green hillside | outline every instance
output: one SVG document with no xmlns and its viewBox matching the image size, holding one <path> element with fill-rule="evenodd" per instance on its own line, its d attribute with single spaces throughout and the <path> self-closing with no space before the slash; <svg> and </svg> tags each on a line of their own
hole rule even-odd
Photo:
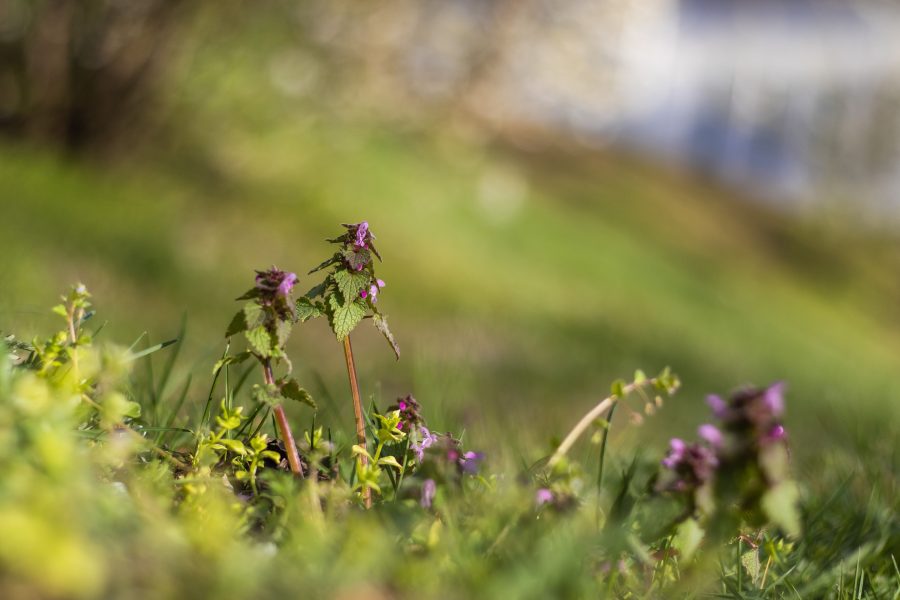
<svg viewBox="0 0 900 600">
<path fill-rule="evenodd" d="M 573 158 L 466 146 L 452 138 L 426 138 L 379 129 L 322 124 L 284 127 L 254 138 L 222 136 L 235 167 L 187 177 L 167 162 L 106 168 L 91 163 L 69 164 L 53 156 L 6 147 L 0 161 L 4 214 L 0 227 L 6 250 L 0 269 L 6 286 L 0 302 L 0 329 L 31 335 L 53 319 L 45 309 L 69 281 L 84 280 L 93 289 L 107 336 L 126 344 L 146 329 L 155 341 L 176 335 L 182 314 L 188 322 L 187 354 L 195 359 L 201 397 L 213 358 L 222 351 L 221 331 L 235 309 L 233 299 L 248 286 L 252 269 L 274 264 L 301 272 L 301 287 L 314 281 L 302 275 L 330 252 L 323 240 L 337 231 L 337 223 L 368 219 L 386 262 L 378 269 L 388 283 L 381 301 L 401 342 L 404 358 L 396 364 L 373 329 L 357 335 L 364 386 L 377 399 L 413 391 L 440 420 L 462 420 L 478 441 L 494 436 L 498 417 L 521 429 L 522 439 L 548 440 L 607 390 L 608 382 L 640 368 L 653 372 L 669 364 L 685 381 L 684 391 L 662 414 L 668 431 L 680 432 L 704 410 L 702 395 L 746 382 L 789 381 L 790 420 L 798 438 L 818 439 L 824 424 L 840 422 L 843 436 L 895 409 L 900 332 L 893 310 L 897 286 L 871 259 L 890 265 L 891 246 L 854 238 L 852 232 L 781 216 L 738 202 L 706 186 L 659 169 L 611 157 Z M 298 367 L 319 395 L 344 395 L 340 350 L 321 323 L 312 323 L 292 341 L 303 360 Z"/>
</svg>

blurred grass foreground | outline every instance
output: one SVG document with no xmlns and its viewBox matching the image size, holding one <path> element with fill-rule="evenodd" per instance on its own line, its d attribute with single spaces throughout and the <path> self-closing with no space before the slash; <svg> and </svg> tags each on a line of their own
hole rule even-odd
<svg viewBox="0 0 900 600">
<path fill-rule="evenodd" d="M 785 380 L 792 469 L 801 491 L 805 541 L 765 539 L 782 580 L 739 562 L 715 575 L 687 575 L 665 593 L 666 561 L 647 582 L 623 567 L 621 583 L 640 597 L 691 596 L 693 583 L 735 597 L 779 597 L 795 585 L 812 597 L 896 597 L 900 543 L 897 424 L 900 389 L 900 242 L 890 196 L 896 121 L 891 94 L 871 96 L 872 114 L 886 115 L 851 139 L 793 120 L 778 91 L 756 86 L 740 60 L 733 69 L 690 62 L 697 78 L 678 83 L 707 101 L 656 106 L 667 90 L 643 88 L 663 38 L 676 55 L 716 37 L 714 29 L 659 38 L 674 14 L 689 22 L 740 28 L 757 18 L 695 2 L 602 3 L 484 2 L 358 4 L 353 2 L 35 2 L 0 0 L 0 278 L 0 332 L 27 341 L 60 329 L 50 309 L 70 283 L 85 282 L 93 293 L 97 339 L 139 348 L 177 337 L 180 343 L 121 368 L 111 356 L 96 359 L 128 381 L 117 388 L 127 399 L 172 417 L 167 428 L 192 430 L 208 399 L 212 367 L 226 346 L 222 334 L 255 270 L 275 266 L 298 273 L 300 293 L 319 281 L 305 274 L 331 252 L 325 241 L 344 223 L 370 222 L 383 258 L 379 303 L 404 351 L 397 362 L 372 327 L 353 334 L 364 401 L 384 408 L 410 393 L 418 399 L 433 431 L 464 431 L 465 446 L 484 450 L 491 471 L 516 470 L 552 452 L 560 437 L 622 377 L 672 367 L 683 388 L 640 427 L 617 421 L 604 440 L 608 478 L 629 488 L 629 464 L 659 462 L 671 437 L 689 437 L 707 414 L 705 394 Z M 8 470 L 0 489 L 0 596 L 12 598 L 103 597 L 234 597 L 303 593 L 364 597 L 574 597 L 624 589 L 594 586 L 618 565 L 619 553 L 585 577 L 580 556 L 631 541 L 589 537 L 579 519 L 551 521 L 557 534 L 516 527 L 516 493 L 498 483 L 497 513 L 401 522 L 392 512 L 376 528 L 357 511 L 332 520 L 325 535 L 309 520 L 282 535 L 312 540 L 302 547 L 233 521 L 227 497 L 217 495 L 173 517 L 169 505 L 186 493 L 172 490 L 162 468 L 129 476 L 130 504 L 118 503 L 115 477 L 96 490 L 96 471 L 117 472 L 136 449 L 80 455 L 81 437 L 65 437 L 59 389 L 4 373 L 3 394 L 33 403 L 0 416 L 0 463 Z M 352 413 L 340 345 L 321 319 L 300 327 L 287 343 L 295 375 L 318 401 L 315 424 L 351 433 Z M 736 71 L 762 100 L 752 119 L 722 122 L 719 78 Z M 745 140 L 754 153 L 783 162 L 737 173 L 720 156 Z M 770 144 L 778 129 L 828 134 L 823 153 L 778 153 L 815 139 L 804 133 Z M 858 97 L 853 69 L 828 77 L 835 98 Z M 601 463 L 595 445 L 584 443 L 570 453 L 591 474 Z M 298 431 L 309 428 L 310 409 L 296 404 L 285 406 Z M 662 114 L 681 135 L 647 137 Z M 890 88 L 880 69 L 866 67 L 865 86 Z M 837 34 L 820 23 L 814 9 L 806 28 L 819 37 Z M 410 558 L 393 549 L 397 536 L 416 541 Z M 310 566 L 279 580 L 277 569 L 302 561 Z M 114 576 L 143 567 L 154 581 Z M 39 413 L 60 418 L 42 436 Z M 852 22 L 871 23 L 873 14 L 860 6 Z M 785 170 L 804 173 L 804 186 L 792 186 Z M 896 62 L 898 54 L 885 34 L 884 54 Z M 609 509 L 615 499 L 601 489 L 598 502 Z M 516 552 L 501 544 L 508 535 L 522 545 Z M 276 545 L 286 548 L 276 562 L 267 562 Z M 597 48 L 595 36 L 619 40 Z M 16 444 L 38 458 L 18 457 Z"/>
</svg>

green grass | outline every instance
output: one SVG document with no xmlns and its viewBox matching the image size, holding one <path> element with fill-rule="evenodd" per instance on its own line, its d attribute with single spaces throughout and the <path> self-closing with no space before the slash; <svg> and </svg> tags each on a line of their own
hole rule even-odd
<svg viewBox="0 0 900 600">
<path fill-rule="evenodd" d="M 608 451 L 610 481 L 616 482 L 636 451 L 644 462 L 657 461 L 671 435 L 689 436 L 706 415 L 703 396 L 745 383 L 789 382 L 787 418 L 795 473 L 803 491 L 807 535 L 772 572 L 765 590 L 747 585 L 748 574 L 730 561 L 684 578 L 675 591 L 716 590 L 730 597 L 883 597 L 897 582 L 890 557 L 899 555 L 896 425 L 900 394 L 899 241 L 855 227 L 834 215 L 792 217 L 738 201 L 733 194 L 680 174 L 619 156 L 562 151 L 531 152 L 507 145 L 474 143 L 438 126 L 427 135 L 375 120 L 322 92 L 312 99 L 279 97 L 267 79 L 266 58 L 291 36 L 252 19 L 242 25 L 245 45 L 223 36 L 201 47 L 176 76 L 170 101 L 174 132 L 128 161 L 76 160 L 8 143 L 0 147 L 0 279 L 0 330 L 26 337 L 56 329 L 48 308 L 68 283 L 82 279 L 94 291 L 102 338 L 127 345 L 146 330 L 152 343 L 178 336 L 182 317 L 188 328 L 171 380 L 158 384 L 167 356 L 152 357 L 153 373 L 138 370 L 136 390 L 155 380 L 162 414 L 180 400 L 187 376 L 192 376 L 176 426 L 203 409 L 214 363 L 223 350 L 222 332 L 238 305 L 232 300 L 250 285 L 253 269 L 275 265 L 301 273 L 301 289 L 314 281 L 304 273 L 331 252 L 323 239 L 338 232 L 338 223 L 368 219 L 385 260 L 378 273 L 388 282 L 380 300 L 404 351 L 398 363 L 375 331 L 365 327 L 354 338 L 363 390 L 382 406 L 410 391 L 421 401 L 430 423 L 440 430 L 464 430 L 467 446 L 486 449 L 493 472 L 515 473 L 520 464 L 535 460 L 621 377 L 670 365 L 683 379 L 684 389 L 642 428 L 625 425 L 626 412 L 617 414 Z M 493 496 L 497 508 L 447 527 L 439 551 L 414 565 L 441 574 L 422 595 L 439 597 L 445 584 L 461 597 L 576 595 L 592 588 L 579 560 L 602 549 L 588 515 L 505 531 L 516 515 L 516 498 Z M 211 589 L 253 594 L 221 574 L 267 567 L 271 593 L 360 585 L 372 579 L 407 590 L 423 580 L 390 562 L 388 552 L 405 523 L 395 514 L 376 528 L 353 516 L 305 546 L 285 551 L 284 562 L 264 567 L 256 547 L 228 547 L 200 578 Z M 340 347 L 321 322 L 298 329 L 290 346 L 298 376 L 320 402 L 319 422 L 348 431 L 352 422 Z M 498 180 L 524 192 L 510 215 L 498 217 L 484 208 L 485 183 Z M 144 531 L 149 548 L 170 548 L 169 530 Z M 654 597 L 655 574 L 629 584 L 640 597 Z M 593 471 L 597 450 L 584 443 L 572 453 Z M 345 535 L 358 540 L 358 555 L 340 549 Z M 296 563 L 307 565 L 280 581 L 276 573 Z M 488 540 L 504 534 L 508 539 L 495 554 Z M 187 562 L 194 547 L 186 543 L 175 556 Z M 115 564 L 124 569 L 141 558 L 127 556 Z M 297 421 L 310 415 L 291 406 Z"/>
</svg>

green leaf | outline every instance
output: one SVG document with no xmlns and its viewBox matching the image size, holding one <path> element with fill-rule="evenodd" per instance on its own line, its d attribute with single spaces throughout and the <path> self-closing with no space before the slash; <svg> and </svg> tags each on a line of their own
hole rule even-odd
<svg viewBox="0 0 900 600">
<path fill-rule="evenodd" d="M 303 322 L 316 318 L 324 314 L 324 306 L 322 306 L 320 302 L 314 302 L 307 297 L 301 297 L 296 303 L 296 316 L 298 321 Z"/>
<path fill-rule="evenodd" d="M 704 535 L 704 531 L 695 519 L 687 519 L 678 525 L 675 535 L 672 542 L 672 546 L 678 551 L 685 562 L 690 560 L 702 541 Z"/>
<path fill-rule="evenodd" d="M 385 337 L 395 354 L 398 361 L 400 357 L 400 349 L 394 337 L 389 328 L 386 317 L 377 312 L 374 315 L 373 321 L 376 328 Z"/>
<path fill-rule="evenodd" d="M 256 354 L 264 358 L 272 356 L 272 341 L 271 336 L 264 326 L 258 326 L 243 333 Z"/>
<path fill-rule="evenodd" d="M 255 287 L 249 290 L 242 295 L 237 298 L 237 300 L 241 300 L 250 299 L 256 298 L 260 296 L 260 292 L 259 288 Z"/>
<path fill-rule="evenodd" d="M 281 394 L 286 398 L 298 401 L 308 405 L 313 409 L 317 409 L 317 406 L 309 392 L 300 386 L 296 379 L 290 378 L 281 385 Z"/>
<path fill-rule="evenodd" d="M 272 385 L 268 385 L 262 386 L 257 384 L 253 386 L 251 394 L 254 400 L 259 403 L 274 407 L 280 404 L 280 398 L 276 386 Z"/>
<path fill-rule="evenodd" d="M 352 446 L 351 451 L 353 456 L 363 455 L 371 460 L 373 458 L 369 453 L 363 446 L 357 444 Z"/>
<path fill-rule="evenodd" d="M 741 562 L 751 579 L 754 586 L 758 585 L 760 574 L 760 562 L 758 549 L 752 548 L 741 555 Z"/>
<path fill-rule="evenodd" d="M 634 383 L 638 384 L 642 384 L 647 381 L 647 375 L 641 370 L 639 369 L 635 371 L 634 378 Z"/>
<path fill-rule="evenodd" d="M 624 398 L 626 394 L 625 391 L 626 382 L 620 379 L 613 382 L 611 386 L 611 393 L 620 399 Z"/>
<path fill-rule="evenodd" d="M 385 465 L 394 467 L 399 470 L 402 470 L 402 466 L 400 464 L 394 456 L 386 456 L 379 459 L 377 465 Z"/>
<path fill-rule="evenodd" d="M 55 313 L 65 318 L 68 318 L 68 314 L 65 306 L 61 304 L 53 307 L 52 310 Z"/>
<path fill-rule="evenodd" d="M 281 321 L 280 319 L 277 323 L 275 328 L 278 347 L 283 348 L 291 332 L 293 324 L 291 320 L 287 320 Z"/>
<path fill-rule="evenodd" d="M 341 253 L 335 253 L 333 256 L 326 260 L 310 271 L 308 274 L 311 274 L 321 270 L 339 261 L 341 257 Z"/>
<path fill-rule="evenodd" d="M 369 272 L 352 272 L 346 269 L 342 269 L 334 272 L 332 276 L 341 294 L 345 300 L 356 299 L 359 295 L 360 291 L 368 286 L 371 278 Z"/>
<path fill-rule="evenodd" d="M 247 454 L 247 451 L 243 443 L 239 440 L 223 438 L 218 441 L 213 447 L 221 446 L 230 451 L 243 456 Z"/>
<path fill-rule="evenodd" d="M 177 339 L 172 339 L 155 345 L 133 354 L 128 356 L 127 360 L 132 361 L 156 352 L 177 342 Z"/>
<path fill-rule="evenodd" d="M 371 262 L 371 255 L 369 251 L 365 249 L 356 248 L 354 249 L 347 249 L 342 252 L 343 257 L 347 262 L 350 268 L 355 271 L 362 269 Z"/>
<path fill-rule="evenodd" d="M 251 356 L 250 352 L 245 351 L 234 355 L 230 355 L 223 358 L 216 362 L 213 371 L 213 375 L 214 375 L 227 365 L 234 364 L 239 364 Z"/>
<path fill-rule="evenodd" d="M 764 495 L 762 499 L 762 507 L 770 521 L 781 528 L 784 532 L 793 537 L 798 537 L 802 531 L 798 507 L 799 491 L 795 483 L 791 481 L 786 481 L 778 484 Z"/>
<path fill-rule="evenodd" d="M 245 304 L 242 310 L 244 314 L 248 329 L 260 325 L 264 316 L 263 311 L 263 307 L 258 302 L 252 301 Z"/>
<path fill-rule="evenodd" d="M 310 299 L 318 297 L 323 296 L 327 288 L 327 280 L 326 280 L 310 289 L 310 290 L 306 292 L 305 296 Z"/>
<path fill-rule="evenodd" d="M 226 330 L 225 337 L 231 337 L 231 336 L 246 330 L 248 327 L 244 311 L 241 310 L 234 315 Z"/>
<path fill-rule="evenodd" d="M 365 304 L 359 301 L 351 301 L 341 305 L 336 295 L 332 294 L 329 298 L 329 303 L 331 307 L 331 322 L 332 328 L 338 340 L 345 339 L 356 326 L 363 318 L 366 312 Z"/>
</svg>

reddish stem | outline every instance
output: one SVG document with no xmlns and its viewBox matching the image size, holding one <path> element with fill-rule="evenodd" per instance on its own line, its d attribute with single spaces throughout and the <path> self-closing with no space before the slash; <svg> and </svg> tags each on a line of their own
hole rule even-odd
<svg viewBox="0 0 900 600">
<path fill-rule="evenodd" d="M 281 437 L 285 447 L 291 471 L 296 475 L 303 476 L 299 455 L 297 449 L 293 435 L 283 407 L 279 404 L 273 408 Z M 274 385 L 275 383 L 272 368 L 269 360 L 267 358 L 263 364 L 264 380 L 267 385 Z"/>
<path fill-rule="evenodd" d="M 353 402 L 357 437 L 358 444 L 364 448 L 367 448 L 366 426 L 362 410 L 359 388 L 352 348 L 349 336 L 343 338 L 343 344 L 346 364 Z M 369 488 L 365 488 L 363 492 L 364 503 L 366 508 L 370 508 L 372 504 L 371 491 Z M 359 460 L 362 465 L 368 465 L 368 460 L 365 455 L 359 455 Z"/>
</svg>

